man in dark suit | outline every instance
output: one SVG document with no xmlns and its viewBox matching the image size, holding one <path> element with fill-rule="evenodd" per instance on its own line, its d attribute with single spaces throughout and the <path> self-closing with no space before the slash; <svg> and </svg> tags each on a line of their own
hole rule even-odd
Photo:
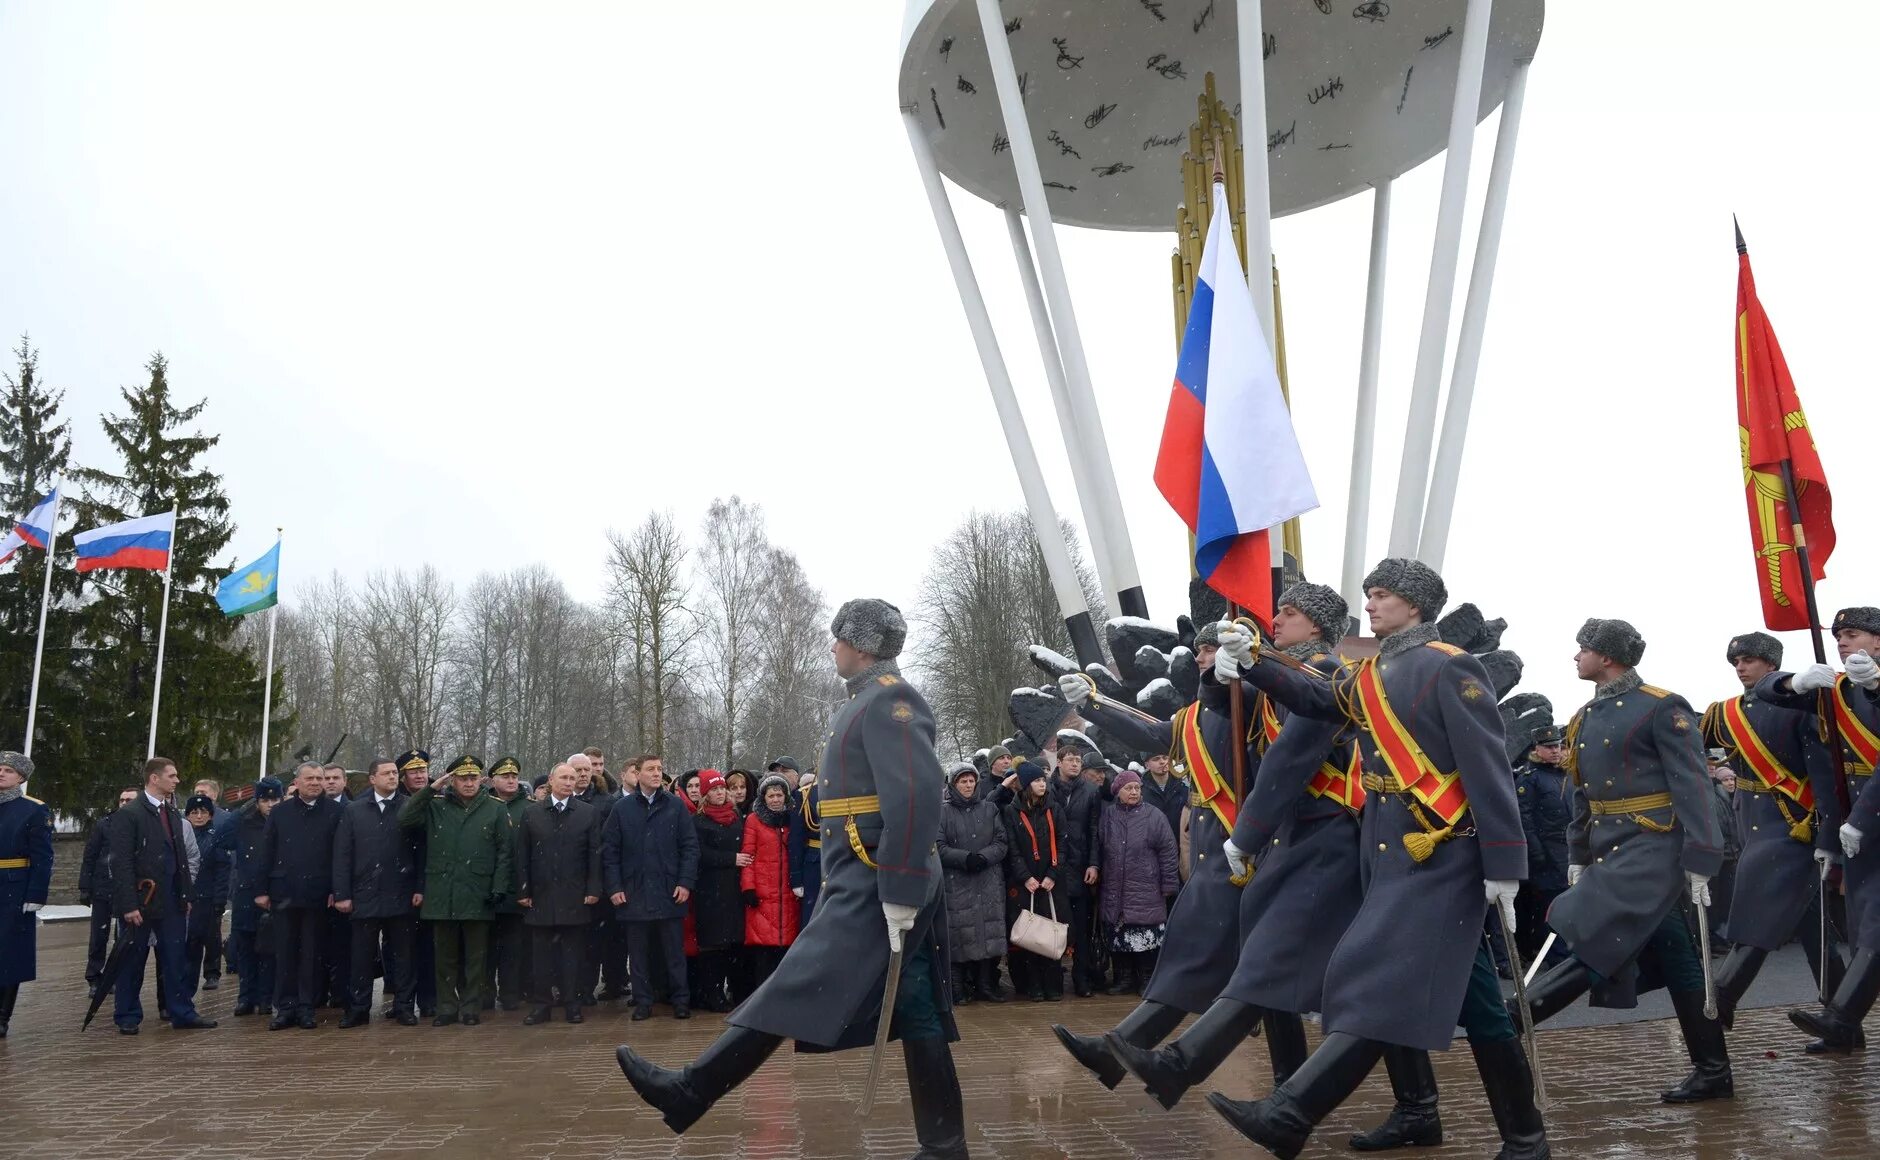
<svg viewBox="0 0 1880 1160">
<path fill-rule="evenodd" d="M 184 831 L 188 825 L 172 802 L 180 779 L 175 764 L 165 757 L 151 757 L 145 764 L 142 792 L 113 819 L 109 835 L 113 907 L 122 924 L 119 937 L 133 940 L 129 959 L 117 981 L 114 1021 L 122 1034 L 137 1034 L 143 1015 L 140 995 L 150 941 L 156 940 L 158 968 L 166 994 L 167 1016 L 175 1029 L 213 1028 L 217 1024 L 198 1015 L 191 998 L 185 951 L 188 915 L 193 886 Z"/>
<path fill-rule="evenodd" d="M 601 901 L 601 811 L 575 796 L 578 776 L 566 762 L 556 765 L 550 775 L 548 797 L 527 807 L 516 842 L 518 901 L 532 937 L 534 967 L 531 978 L 533 1007 L 523 1023 L 533 1025 L 549 1022 L 552 1001 L 551 987 L 559 985 L 568 1023 L 582 1023 L 583 956 L 589 925 L 589 908 Z"/>
<path fill-rule="evenodd" d="M 346 807 L 337 831 L 333 855 L 334 910 L 350 919 L 350 1006 L 340 1025 L 347 1029 L 369 1023 L 374 959 L 382 961 L 394 1018 L 403 1026 L 417 1025 L 412 947 L 417 927 L 415 907 L 422 903 L 421 874 L 415 831 L 401 829 L 397 815 L 406 797 L 399 790 L 399 770 L 392 760 L 378 756 L 368 766 L 369 789 Z"/>
<path fill-rule="evenodd" d="M 113 894 L 109 852 L 109 824 L 119 810 L 133 802 L 141 791 L 136 785 L 120 790 L 116 808 L 100 817 L 93 825 L 83 856 L 78 886 L 79 904 L 91 907 L 89 939 L 85 978 L 88 986 L 94 985 L 100 975 L 109 950 L 115 903 Z"/>
<path fill-rule="evenodd" d="M 276 963 L 275 1015 L 269 1030 L 280 1030 L 297 1024 L 308 1030 L 319 1025 L 315 1012 L 323 975 L 322 947 L 328 910 L 333 902 L 333 847 L 345 806 L 325 795 L 321 764 L 308 761 L 297 767 L 292 796 L 269 813 L 263 836 L 261 867 L 267 891 L 256 898 L 256 905 L 272 914 Z"/>
</svg>

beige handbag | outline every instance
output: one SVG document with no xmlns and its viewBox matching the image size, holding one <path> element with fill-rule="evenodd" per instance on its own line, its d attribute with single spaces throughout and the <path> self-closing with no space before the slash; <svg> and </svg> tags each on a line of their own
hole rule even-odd
<svg viewBox="0 0 1880 1160">
<path fill-rule="evenodd" d="M 1019 913 L 1011 929 L 1010 941 L 1013 945 L 1052 961 L 1062 958 L 1066 948 L 1068 925 L 1056 920 L 1054 892 L 1036 891 L 1031 893 L 1030 908 Z M 1035 911 L 1037 893 L 1046 893 L 1051 913 L 1049 919 Z"/>
</svg>

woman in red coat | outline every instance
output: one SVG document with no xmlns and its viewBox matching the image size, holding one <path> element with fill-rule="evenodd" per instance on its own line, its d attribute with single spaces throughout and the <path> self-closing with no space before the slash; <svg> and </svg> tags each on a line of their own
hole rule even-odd
<svg viewBox="0 0 1880 1160">
<path fill-rule="evenodd" d="M 750 962 L 753 989 L 768 978 L 798 933 L 800 903 L 789 885 L 788 833 L 791 818 L 787 782 L 772 774 L 762 780 L 753 810 L 746 819 L 742 849 L 752 860 L 742 868 L 742 885 L 745 904 L 745 943 Z"/>
</svg>

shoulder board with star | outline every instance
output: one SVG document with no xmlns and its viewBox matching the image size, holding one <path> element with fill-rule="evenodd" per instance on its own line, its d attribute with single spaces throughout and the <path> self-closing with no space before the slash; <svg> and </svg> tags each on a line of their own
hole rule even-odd
<svg viewBox="0 0 1880 1160">
<path fill-rule="evenodd" d="M 1671 695 L 1669 691 L 1660 687 L 1644 684 L 1639 687 L 1640 692 L 1658 699 L 1662 699 Z"/>
<path fill-rule="evenodd" d="M 884 687 L 891 687 L 900 683 L 900 679 L 892 674 L 883 674 L 877 678 L 877 683 Z"/>
<path fill-rule="evenodd" d="M 1459 656 L 1465 654 L 1465 649 L 1440 641 L 1431 641 L 1426 643 L 1426 647 L 1436 650 L 1450 656 Z"/>
</svg>

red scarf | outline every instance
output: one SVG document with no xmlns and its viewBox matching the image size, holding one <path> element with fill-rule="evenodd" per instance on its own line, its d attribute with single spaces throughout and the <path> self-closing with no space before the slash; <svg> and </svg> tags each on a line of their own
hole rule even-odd
<svg viewBox="0 0 1880 1160">
<path fill-rule="evenodd" d="M 699 812 L 717 824 L 724 825 L 734 822 L 738 817 L 736 806 L 728 801 L 722 805 L 713 805 L 708 802 L 701 802 Z"/>
</svg>

